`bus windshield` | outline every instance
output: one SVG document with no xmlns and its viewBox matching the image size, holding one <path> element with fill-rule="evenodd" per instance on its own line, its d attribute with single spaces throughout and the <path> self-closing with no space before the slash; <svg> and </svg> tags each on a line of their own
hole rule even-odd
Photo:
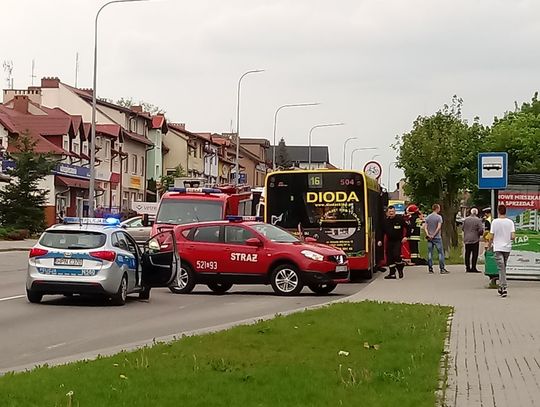
<svg viewBox="0 0 540 407">
<path fill-rule="evenodd" d="M 214 201 L 191 199 L 163 199 L 160 204 L 158 213 L 156 219 L 156 223 L 161 224 L 172 224 L 176 225 L 197 222 L 219 220 L 223 218 L 223 203 L 219 201 Z"/>
<path fill-rule="evenodd" d="M 365 250 L 365 207 L 364 182 L 362 174 L 355 172 L 309 172 L 300 171 L 270 174 L 267 181 L 266 214 L 266 222 L 290 230 L 303 230 L 305 235 L 314 236 L 321 242 L 331 244 L 342 249 L 348 253 L 358 253 Z"/>
</svg>

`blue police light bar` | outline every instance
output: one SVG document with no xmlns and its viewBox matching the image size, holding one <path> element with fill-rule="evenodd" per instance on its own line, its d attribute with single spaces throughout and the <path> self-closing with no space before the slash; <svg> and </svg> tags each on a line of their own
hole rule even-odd
<svg viewBox="0 0 540 407">
<path fill-rule="evenodd" d="M 108 217 L 110 218 L 95 218 L 73 217 L 64 217 L 63 222 L 65 224 L 98 225 L 111 226 L 120 225 L 120 220 L 116 218 Z"/>
<path fill-rule="evenodd" d="M 168 189 L 170 192 L 189 193 L 203 193 L 207 194 L 216 193 L 221 193 L 222 191 L 218 189 L 212 188 L 184 188 L 172 187 Z"/>
<path fill-rule="evenodd" d="M 230 221 L 231 222 L 253 221 L 263 221 L 263 218 L 259 216 L 242 216 L 228 215 L 230 216 L 226 216 L 226 220 Z"/>
</svg>

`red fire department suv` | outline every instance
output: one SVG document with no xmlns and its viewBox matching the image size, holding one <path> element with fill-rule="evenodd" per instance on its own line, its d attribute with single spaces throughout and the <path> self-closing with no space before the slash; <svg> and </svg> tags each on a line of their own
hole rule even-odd
<svg viewBox="0 0 540 407">
<path fill-rule="evenodd" d="M 177 280 L 170 288 L 173 293 L 190 293 L 197 283 L 205 284 L 216 293 L 223 293 L 230 289 L 233 284 L 271 284 L 277 295 L 297 295 L 306 284 L 316 294 L 328 294 L 340 283 L 349 282 L 349 268 L 347 258 L 344 252 L 338 249 L 309 241 L 304 242 L 287 232 L 275 226 L 257 221 L 245 221 L 246 217 L 232 216 L 226 220 L 176 226 L 175 233 L 181 260 L 181 270 L 177 275 Z"/>
</svg>

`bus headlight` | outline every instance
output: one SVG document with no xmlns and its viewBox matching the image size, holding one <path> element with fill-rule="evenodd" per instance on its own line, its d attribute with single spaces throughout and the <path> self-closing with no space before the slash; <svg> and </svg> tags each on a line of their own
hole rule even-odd
<svg viewBox="0 0 540 407">
<path fill-rule="evenodd" d="M 324 256 L 318 253 L 314 252 L 310 250 L 305 250 L 301 251 L 301 254 L 305 256 L 306 258 L 317 261 L 322 261 L 324 260 Z"/>
</svg>

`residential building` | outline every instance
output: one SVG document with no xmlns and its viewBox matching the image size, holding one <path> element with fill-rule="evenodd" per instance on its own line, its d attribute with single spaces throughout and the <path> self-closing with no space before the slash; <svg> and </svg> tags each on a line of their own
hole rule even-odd
<svg viewBox="0 0 540 407">
<path fill-rule="evenodd" d="M 39 153 L 50 153 L 59 163 L 52 172 L 41 181 L 38 189 L 49 190 L 45 205 L 45 220 L 48 225 L 55 223 L 58 212 L 63 211 L 66 216 L 81 216 L 86 215 L 88 206 L 89 168 L 89 157 L 84 153 L 82 145 L 87 141 L 89 127 L 84 124 L 81 116 L 71 115 L 57 108 L 53 109 L 42 106 L 32 100 L 26 95 L 17 95 L 0 106 L 0 133 L 1 145 L 8 154 L 18 152 L 17 141 L 22 136 L 27 136 L 34 144 L 34 150 Z M 15 165 L 13 161 L 2 159 L 3 173 L 8 166 Z"/>
<path fill-rule="evenodd" d="M 163 141 L 163 145 L 162 149 L 163 153 L 163 175 L 173 174 L 179 165 L 187 174 L 188 170 L 188 163 L 189 159 L 188 144 L 190 138 L 195 138 L 196 135 L 186 130 L 184 123 L 169 123 L 167 136 Z"/>
<path fill-rule="evenodd" d="M 123 209 L 129 209 L 134 201 L 144 200 L 147 186 L 147 153 L 155 149 L 154 144 L 148 138 L 151 131 L 156 130 L 152 137 L 159 139 L 158 129 L 163 135 L 167 125 L 160 119 L 155 120 L 151 115 L 135 107 L 131 109 L 99 99 L 96 114 L 96 186 L 99 191 L 96 195 L 96 209 L 103 212 L 117 212 Z M 85 123 L 90 123 L 92 112 L 92 90 L 75 88 L 63 83 L 57 78 L 42 78 L 40 87 L 30 87 L 26 90 L 4 90 L 4 101 L 9 100 L 18 95 L 25 96 L 34 103 L 51 108 L 59 108 L 71 115 L 80 115 Z M 153 156 L 152 177 L 163 170 L 159 162 L 160 158 Z M 82 152 L 88 157 L 88 138 L 82 142 Z"/>
<path fill-rule="evenodd" d="M 270 162 L 268 161 L 270 145 L 269 141 L 265 139 L 253 138 L 242 138 L 240 145 L 239 154 L 240 177 L 241 183 L 249 185 L 253 187 L 259 187 L 264 185 L 266 175 L 269 169 Z M 232 133 L 226 133 L 222 135 L 230 139 L 230 146 L 231 156 L 234 157 L 233 162 L 236 158 L 236 145 L 235 143 L 236 135 Z M 231 180 L 235 180 L 234 167 L 232 168 Z"/>
<path fill-rule="evenodd" d="M 302 169 L 311 169 L 336 168 L 330 162 L 329 151 L 328 146 L 311 146 L 311 167 L 309 164 L 309 146 L 286 146 L 288 156 L 293 166 Z M 274 147 L 273 145 L 269 150 L 269 154 L 272 156 Z"/>
</svg>

